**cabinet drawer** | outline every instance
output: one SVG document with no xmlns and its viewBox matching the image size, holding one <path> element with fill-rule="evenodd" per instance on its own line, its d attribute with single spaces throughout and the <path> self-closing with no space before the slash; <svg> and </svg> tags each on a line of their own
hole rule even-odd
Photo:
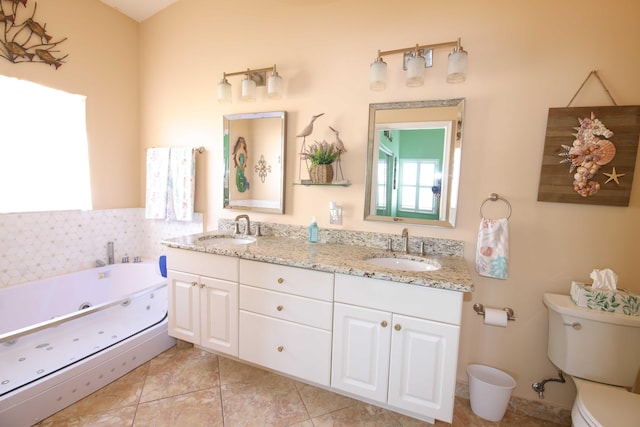
<svg viewBox="0 0 640 427">
<path fill-rule="evenodd" d="M 329 386 L 331 359 L 331 332 L 325 331 L 240 310 L 240 331 L 239 354 L 240 359 L 253 363 L 321 385 Z"/>
<path fill-rule="evenodd" d="M 167 248 L 167 268 L 171 270 L 181 271 L 230 281 L 237 282 L 238 278 L 238 259 L 233 257 L 173 248 Z"/>
<path fill-rule="evenodd" d="M 461 323 L 463 292 L 453 291 L 415 285 L 406 284 L 341 274 L 335 274 L 335 301 L 380 310 L 457 325 Z"/>
<path fill-rule="evenodd" d="M 240 309 L 260 314 L 294 322 L 309 326 L 328 330 L 332 330 L 332 304 L 328 302 L 262 289 L 244 285 L 240 285 Z"/>
<path fill-rule="evenodd" d="M 258 287 L 331 302 L 333 301 L 333 290 L 334 274 L 293 267 L 272 264 L 246 260 L 240 260 L 240 267 L 239 278 L 239 283 Z"/>
</svg>

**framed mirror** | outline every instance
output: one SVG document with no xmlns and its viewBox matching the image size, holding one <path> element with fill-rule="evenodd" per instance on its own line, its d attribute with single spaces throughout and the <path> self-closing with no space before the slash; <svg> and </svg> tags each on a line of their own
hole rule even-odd
<svg viewBox="0 0 640 427">
<path fill-rule="evenodd" d="M 453 99 L 369 104 L 369 119 L 364 219 L 449 227 L 455 226 L 460 168 L 464 98 Z"/>
<path fill-rule="evenodd" d="M 280 214 L 284 214 L 284 175 L 286 111 L 253 113 L 225 115 L 223 119 L 224 131 L 224 208 Z"/>
</svg>

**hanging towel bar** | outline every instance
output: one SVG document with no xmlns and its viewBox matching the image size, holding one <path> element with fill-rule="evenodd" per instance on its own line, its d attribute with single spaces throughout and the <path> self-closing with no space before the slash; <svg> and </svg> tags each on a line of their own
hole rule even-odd
<svg viewBox="0 0 640 427">
<path fill-rule="evenodd" d="M 510 202 L 506 199 L 502 197 L 501 197 L 496 193 L 491 193 L 482 203 L 479 210 L 480 216 L 482 218 L 484 217 L 482 211 L 483 206 L 489 201 L 493 201 L 492 202 L 500 200 L 504 202 L 508 207 L 508 213 L 507 218 L 508 220 L 511 216 L 512 212 L 512 208 Z"/>
<path fill-rule="evenodd" d="M 205 151 L 205 147 L 201 146 L 199 147 L 194 147 L 193 150 L 194 150 L 198 153 L 203 153 Z M 150 147 L 146 149 L 153 148 L 159 148 L 157 147 Z"/>
</svg>

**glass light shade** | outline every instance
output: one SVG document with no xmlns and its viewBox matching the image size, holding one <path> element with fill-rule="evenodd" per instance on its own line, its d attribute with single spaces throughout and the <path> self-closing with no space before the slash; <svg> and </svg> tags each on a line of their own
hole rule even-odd
<svg viewBox="0 0 640 427">
<path fill-rule="evenodd" d="M 447 83 L 458 83 L 466 81 L 467 56 L 468 56 L 467 52 L 461 49 L 459 50 L 455 50 L 449 54 L 448 61 L 448 68 Z"/>
<path fill-rule="evenodd" d="M 406 85 L 410 87 L 422 86 L 424 84 L 424 80 L 426 63 L 425 58 L 421 56 L 413 56 L 408 59 L 407 66 L 407 74 Z"/>
<path fill-rule="evenodd" d="M 370 90 L 380 91 L 385 90 L 386 86 L 387 64 L 380 58 L 378 58 L 370 65 Z"/>
<path fill-rule="evenodd" d="M 241 95 L 241 101 L 251 102 L 256 100 L 256 83 L 248 77 L 242 80 Z"/>
<path fill-rule="evenodd" d="M 268 77 L 267 86 L 267 94 L 270 99 L 281 99 L 283 91 L 283 81 L 282 77 L 277 74 L 277 72 L 275 72 Z"/>
<path fill-rule="evenodd" d="M 218 83 L 217 88 L 217 97 L 219 103 L 230 103 L 232 99 L 231 86 L 228 81 L 224 78 Z"/>
</svg>

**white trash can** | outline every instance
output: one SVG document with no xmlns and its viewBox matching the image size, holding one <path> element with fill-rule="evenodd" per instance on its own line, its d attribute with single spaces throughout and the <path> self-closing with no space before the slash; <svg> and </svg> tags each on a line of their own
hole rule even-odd
<svg viewBox="0 0 640 427">
<path fill-rule="evenodd" d="M 467 367 L 467 371 L 469 379 L 469 386 L 470 400 L 472 411 L 477 415 L 489 421 L 497 422 L 501 420 L 506 412 L 513 388 L 516 386 L 515 380 L 509 375 L 502 371 L 488 366 L 476 364 L 472 364 Z"/>
</svg>

